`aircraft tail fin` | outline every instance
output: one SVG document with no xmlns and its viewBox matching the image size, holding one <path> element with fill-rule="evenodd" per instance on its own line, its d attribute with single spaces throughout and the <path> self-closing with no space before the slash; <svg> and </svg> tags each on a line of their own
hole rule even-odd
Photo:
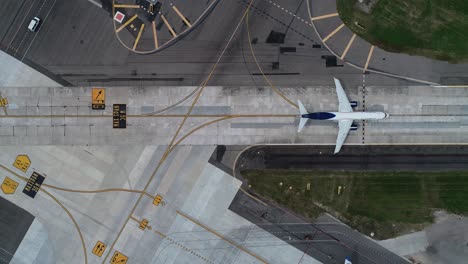
<svg viewBox="0 0 468 264">
<path fill-rule="evenodd" d="M 309 119 L 307 118 L 303 118 L 302 115 L 307 114 L 308 114 L 308 112 L 304 106 L 301 102 L 302 101 L 298 100 L 298 104 L 300 113 L 300 120 L 298 128 L 298 132 L 302 132 L 301 131 L 306 124 Z"/>
</svg>

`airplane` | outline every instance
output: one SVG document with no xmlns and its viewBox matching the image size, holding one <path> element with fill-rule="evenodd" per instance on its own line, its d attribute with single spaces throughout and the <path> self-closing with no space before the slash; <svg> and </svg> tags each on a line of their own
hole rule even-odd
<svg viewBox="0 0 468 264">
<path fill-rule="evenodd" d="M 350 257 L 346 257 L 345 260 L 344 264 L 352 264 Z"/>
<path fill-rule="evenodd" d="M 339 130 L 336 143 L 334 154 L 339 152 L 348 134 L 349 130 L 357 130 L 357 125 L 353 124 L 353 120 L 378 120 L 388 118 L 390 114 L 383 112 L 353 112 L 352 108 L 357 106 L 357 102 L 353 101 L 350 103 L 339 80 L 334 78 L 335 85 L 339 103 L 338 112 L 317 112 L 309 113 L 299 99 L 298 103 L 300 114 L 300 120 L 298 130 L 299 133 L 306 124 L 309 119 L 322 120 L 329 120 L 338 121 Z"/>
</svg>

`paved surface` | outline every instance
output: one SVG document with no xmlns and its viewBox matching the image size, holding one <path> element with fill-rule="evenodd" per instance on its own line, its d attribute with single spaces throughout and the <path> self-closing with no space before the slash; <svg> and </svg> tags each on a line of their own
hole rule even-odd
<svg viewBox="0 0 468 264">
<path fill-rule="evenodd" d="M 7 54 L 0 50 L 0 63 L 3 65 L 0 69 L 0 87 L 29 87 L 32 85 L 47 87 L 60 87 L 60 84 L 51 79 L 34 69 L 19 61 Z"/>
<path fill-rule="evenodd" d="M 0 12 L 0 22 L 3 29 L 0 41 L 1 49 L 38 70 L 56 78 L 61 84 L 85 86 L 92 85 L 116 86 L 199 85 L 205 78 L 223 47 L 233 32 L 243 12 L 248 4 L 248 0 L 220 1 L 208 18 L 186 37 L 169 48 L 155 54 L 142 56 L 125 49 L 116 38 L 112 20 L 107 9 L 100 8 L 88 1 L 25 0 L 21 1 L 8 0 Z M 275 2 L 262 0 L 255 0 L 249 14 L 249 29 L 244 22 L 234 37 L 233 45 L 227 50 L 225 58 L 220 61 L 220 71 L 216 71 L 210 82 L 211 85 L 228 85 L 261 86 L 266 84 L 254 60 L 249 43 L 253 43 L 252 48 L 261 68 L 276 86 L 305 86 L 311 83 L 325 85 L 331 83 L 331 75 L 338 76 L 347 82 L 357 85 L 362 83 L 362 73 L 349 66 L 326 68 L 322 55 L 331 55 L 324 47 L 314 49 L 313 45 L 320 45 L 320 40 L 311 27 L 305 1 L 299 0 L 283 0 Z M 368 84 L 406 85 L 410 83 L 401 80 L 372 75 L 366 79 Z M 45 18 L 39 31 L 35 33 L 26 31 L 26 23 L 35 15 Z M 272 31 L 285 35 L 283 44 L 265 42 Z M 280 52 L 280 47 L 296 47 L 296 52 Z M 272 69 L 272 62 L 279 62 L 279 69 Z M 151 39 L 145 37 L 142 42 L 151 44 Z M 177 23 L 176 27 L 181 27 L 183 23 Z M 249 42 L 248 31 L 251 33 Z"/>
<path fill-rule="evenodd" d="M 197 87 L 124 87 L 106 88 L 106 111 L 90 110 L 91 88 L 32 88 L 19 90 L 14 88 L 0 88 L 1 93 L 9 100 L 8 116 L 1 114 L 0 144 L 7 145 L 20 143 L 37 145 L 58 144 L 106 145 L 143 144 L 163 144 L 169 142 L 189 107 L 193 99 L 174 105 L 191 94 Z M 187 122 L 181 131 L 181 135 L 188 135 L 179 144 L 186 145 L 240 145 L 271 143 L 327 144 L 334 145 L 338 129 L 334 122 L 310 122 L 301 134 L 297 134 L 297 109 L 275 93 L 268 87 L 211 87 L 206 87 Z M 384 111 L 390 113 L 390 119 L 373 122 L 357 122 L 359 130 L 353 131 L 348 135 L 344 148 L 349 144 L 365 145 L 370 144 L 382 144 L 467 143 L 468 139 L 468 89 L 448 89 L 423 86 L 368 86 L 364 89 L 344 83 L 349 98 L 359 102 L 358 112 L 362 109 Z M 336 111 L 338 102 L 332 84 L 326 86 L 284 87 L 279 90 L 293 102 L 300 98 L 309 111 Z M 112 103 L 127 103 L 127 129 L 112 129 Z M 216 119 L 230 116 L 234 118 L 217 122 Z M 160 114 L 154 116 L 147 115 L 155 112 Z"/>
<path fill-rule="evenodd" d="M 63 147 L 2 147 L 0 162 L 2 174 L 20 182 L 15 194 L 6 195 L 0 192 L 1 196 L 22 207 L 33 215 L 40 221 L 28 232 L 19 249 L 25 255 L 16 257 L 18 262 L 32 259 L 31 263 L 108 263 L 116 250 L 129 257 L 128 263 L 304 263 L 318 264 L 317 261 L 245 219 L 227 209 L 242 183 L 207 162 L 215 147 L 211 146 L 177 147 L 158 171 L 135 211 L 130 214 L 133 205 L 157 165 L 155 161 L 162 156 L 165 146 L 146 145 L 121 148 L 108 146 L 92 147 L 67 146 Z M 37 196 L 33 199 L 20 192 L 26 183 L 20 177 L 29 175 L 36 170 L 47 176 Z M 28 154 L 32 164 L 26 173 L 21 172 L 11 165 L 17 153 Z M 108 246 L 100 257 L 92 253 L 97 240 Z M 31 238 L 36 238 L 36 246 L 27 252 L 21 247 L 31 242 Z M 156 206 L 152 202 L 156 194 L 162 195 L 162 203 Z M 148 226 L 142 230 L 139 226 L 142 219 L 148 219 Z"/>
<path fill-rule="evenodd" d="M 397 145 L 389 146 L 350 146 L 336 155 L 331 155 L 333 146 L 319 146 L 301 145 L 297 146 L 289 145 L 260 145 L 246 149 L 238 159 L 239 164 L 244 166 L 239 168 L 272 169 L 286 169 L 311 170 L 315 169 L 342 170 L 378 170 L 401 171 L 437 171 L 468 170 L 468 166 L 465 161 L 468 160 L 468 146 L 401 146 Z"/>
<path fill-rule="evenodd" d="M 260 145 L 246 148 L 239 155 L 232 166 L 236 177 L 242 179 L 241 170 L 246 169 L 293 169 L 306 170 L 321 169 L 352 170 L 438 170 L 467 170 L 465 164 L 467 159 L 468 147 L 464 146 L 394 146 L 350 147 L 336 155 L 330 155 L 332 146 L 314 146 Z M 286 241 L 293 239 L 290 243 L 325 263 L 330 256 L 335 260 L 353 254 L 353 263 L 406 263 L 367 238 L 338 221 L 334 219 L 323 220 L 319 218 L 316 223 L 310 224 L 283 208 L 268 202 L 261 202 L 239 191 L 230 209 L 257 224 Z M 398 255 L 420 260 L 427 260 L 431 263 L 454 263 L 458 263 L 467 256 L 466 249 L 466 237 L 462 235 L 451 238 L 452 234 L 466 228 L 467 218 L 439 213 L 436 217 L 438 223 L 428 227 L 423 231 L 379 242 L 379 244 Z M 328 239 L 331 245 L 323 247 L 308 243 L 305 236 L 318 233 L 326 237 L 312 237 L 320 241 Z M 221 163 L 225 166 L 229 166 L 220 155 L 211 161 L 215 164 Z"/>
<path fill-rule="evenodd" d="M 29 213 L 13 203 L 2 197 L 0 197 L 0 234 L 0 259 L 2 263 L 9 263 L 12 258 L 34 219 L 34 216 Z"/>
<path fill-rule="evenodd" d="M 389 52 L 383 50 L 375 46 L 367 66 L 367 70 L 377 71 L 420 80 L 448 85 L 454 85 L 467 84 L 468 76 L 466 73 L 468 69 L 468 64 L 450 64 L 446 62 L 438 61 L 419 56 L 413 56 Z M 366 68 L 367 59 L 369 55 L 372 45 L 358 36 L 357 35 L 345 54 L 346 48 L 354 34 L 345 26 L 327 39 L 325 43 L 331 51 L 339 57 L 343 57 L 344 61 L 360 67 L 361 68 Z M 320 0 L 306 0 L 310 11 L 311 17 L 318 17 L 337 13 L 336 6 L 336 1 Z M 317 20 L 310 22 L 313 22 L 321 39 L 324 39 L 343 23 L 337 15 Z"/>
</svg>

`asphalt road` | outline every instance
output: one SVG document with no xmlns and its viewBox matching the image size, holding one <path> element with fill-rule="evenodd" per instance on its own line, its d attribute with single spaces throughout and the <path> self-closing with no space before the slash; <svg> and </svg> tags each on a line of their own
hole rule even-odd
<svg viewBox="0 0 468 264">
<path fill-rule="evenodd" d="M 6 0 L 5 7 L 0 12 L 1 27 L 0 36 L 1 49 L 5 51 L 49 76 L 54 75 L 54 79 L 75 85 L 86 86 L 101 85 L 105 86 L 134 85 L 198 85 L 204 80 L 236 26 L 247 5 L 248 0 L 220 1 L 211 14 L 196 28 L 179 42 L 160 52 L 149 55 L 139 55 L 126 50 L 115 37 L 111 18 L 107 10 L 102 9 L 85 0 L 73 1 L 39 0 Z M 320 43 L 307 20 L 307 12 L 304 0 L 286 1 L 278 1 L 277 5 L 265 0 L 255 0 L 249 15 L 249 28 L 253 49 L 261 66 L 275 85 L 332 85 L 332 75 L 338 76 L 349 85 L 362 85 L 362 74 L 351 67 L 326 67 L 322 56 L 330 54 L 325 48 L 313 48 Z M 235 37 L 232 44 L 221 61 L 209 84 L 214 85 L 266 85 L 252 56 L 248 39 L 247 28 L 245 22 Z M 407 85 L 406 81 L 372 75 L 365 80 L 367 84 Z M 35 33 L 26 31 L 27 23 L 36 15 L 44 19 L 39 31 Z M 284 44 L 266 43 L 272 30 L 284 35 Z M 296 48 L 295 52 L 280 52 L 281 47 Z M 273 70 L 273 63 L 278 63 L 277 68 Z"/>
<path fill-rule="evenodd" d="M 0 243 L 0 262 L 4 262 L 9 263 L 16 251 L 28 230 L 34 219 L 34 216 L 21 208 L 10 202 L 4 198 L 0 197 Z"/>
<path fill-rule="evenodd" d="M 238 157 L 234 172 L 236 177 L 242 180 L 241 169 L 311 169 L 344 170 L 415 170 L 419 171 L 438 170 L 468 170 L 468 146 L 345 146 L 339 154 L 331 155 L 335 146 L 280 145 L 272 146 L 255 146 L 247 149 Z M 361 234 L 331 217 L 322 217 L 311 223 L 285 208 L 280 207 L 267 201 L 261 203 L 247 195 L 240 190 L 229 208 L 245 218 L 315 258 L 324 263 L 340 263 L 347 256 L 352 256 L 353 263 L 407 263 L 402 259 Z M 232 174 L 232 163 L 235 152 L 242 153 L 235 147 L 219 147 L 209 162 Z M 226 162 L 222 156 L 227 154 Z"/>
<path fill-rule="evenodd" d="M 468 170 L 468 146 L 344 146 L 341 152 L 336 155 L 332 155 L 334 146 L 304 146 L 264 146 L 254 147 L 243 153 L 240 163 L 244 164 L 244 168 L 271 169 L 311 169 L 344 170 L 363 170 L 436 171 L 459 170 Z"/>
</svg>

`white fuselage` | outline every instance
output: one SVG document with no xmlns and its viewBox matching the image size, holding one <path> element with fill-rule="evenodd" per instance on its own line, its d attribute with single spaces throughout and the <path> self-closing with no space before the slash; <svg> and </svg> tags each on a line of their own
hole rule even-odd
<svg viewBox="0 0 468 264">
<path fill-rule="evenodd" d="M 384 119 L 388 117 L 388 114 L 387 114 L 383 112 L 330 112 L 330 113 L 335 115 L 336 116 L 328 120 L 375 120 Z"/>
</svg>

